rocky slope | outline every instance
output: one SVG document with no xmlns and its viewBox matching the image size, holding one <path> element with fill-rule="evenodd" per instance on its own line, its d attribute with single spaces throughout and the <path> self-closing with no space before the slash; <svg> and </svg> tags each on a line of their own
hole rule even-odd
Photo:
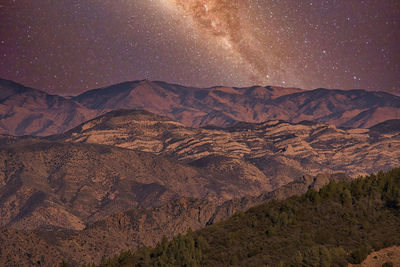
<svg viewBox="0 0 400 267">
<path fill-rule="evenodd" d="M 392 246 L 394 247 L 385 248 L 378 251 L 375 251 L 370 254 L 361 264 L 350 264 L 349 267 L 391 267 L 400 266 L 400 246 Z M 388 265 L 383 265 L 386 264 Z"/>
<path fill-rule="evenodd" d="M 264 190 L 268 189 L 268 183 L 274 189 L 291 181 L 296 177 L 303 175 L 316 175 L 320 173 L 344 172 L 353 176 L 366 174 L 376 171 L 389 169 L 400 165 L 400 131 L 386 131 L 386 127 L 376 126 L 371 129 L 341 129 L 331 125 L 317 123 L 303 122 L 296 124 L 276 120 L 258 124 L 240 123 L 228 128 L 209 127 L 203 128 L 194 128 L 186 127 L 176 121 L 144 111 L 119 110 L 106 114 L 81 125 L 62 135 L 50 137 L 54 140 L 71 142 L 96 143 L 146 151 L 174 158 L 194 166 L 225 175 L 240 182 L 240 177 L 259 182 L 266 181 Z"/>
<path fill-rule="evenodd" d="M 208 125 L 231 126 L 240 121 L 256 123 L 272 120 L 283 120 L 291 122 L 299 122 L 303 120 L 310 120 L 342 127 L 359 127 L 366 128 L 386 120 L 400 118 L 400 97 L 381 92 L 370 92 L 362 90 L 335 90 L 319 89 L 306 91 L 294 88 L 270 87 L 255 86 L 246 88 L 217 87 L 205 88 L 194 88 L 161 82 L 139 81 L 123 83 L 104 88 L 92 90 L 75 97 L 67 98 L 52 95 L 8 81 L 0 79 L 0 133 L 16 135 L 44 135 L 60 133 L 98 115 L 117 109 L 143 109 L 172 118 L 188 126 L 195 127 Z"/>
<path fill-rule="evenodd" d="M 20 229 L 83 229 L 87 223 L 99 220 L 118 212 L 138 207 L 153 207 L 177 198 L 190 197 L 212 201 L 219 204 L 225 201 L 242 197 L 255 197 L 265 192 L 270 192 L 293 181 L 297 177 L 308 175 L 315 176 L 321 173 L 333 173 L 342 172 L 354 177 L 363 174 L 392 168 L 400 165 L 400 132 L 395 130 L 396 121 L 392 121 L 367 129 L 340 129 L 330 125 L 306 122 L 295 124 L 279 121 L 270 121 L 258 124 L 241 123 L 229 128 L 190 128 L 166 117 L 143 111 L 120 110 L 108 113 L 81 125 L 66 133 L 45 138 L 0 136 L 0 225 Z"/>
<path fill-rule="evenodd" d="M 7 266 L 36 265 L 39 261 L 41 266 L 54 266 L 60 263 L 61 259 L 65 259 L 74 264 L 79 265 L 90 262 L 99 262 L 103 256 L 113 256 L 123 250 L 132 249 L 146 245 L 151 246 L 160 241 L 162 236 L 172 237 L 180 233 L 185 233 L 189 228 L 198 229 L 226 218 L 238 211 L 245 210 L 252 206 L 262 203 L 271 199 L 281 199 L 306 192 L 310 188 L 318 189 L 330 181 L 348 179 L 345 175 L 321 175 L 317 177 L 305 176 L 277 190 L 254 197 L 246 197 L 225 202 L 219 205 L 212 201 L 189 198 L 181 198 L 155 208 L 142 208 L 116 214 L 97 222 L 89 224 L 83 231 L 20 231 L 12 229 L 0 229 L 0 264 Z"/>
<path fill-rule="evenodd" d="M 155 206 L 179 197 L 193 197 L 218 202 L 227 200 L 221 196 L 243 196 L 252 193 L 260 192 L 263 187 L 248 180 L 248 187 L 225 180 L 220 177 L 191 166 L 148 153 L 100 145 L 44 142 L 40 141 L 29 144 L 19 143 L 0 149 L 0 225 L 20 229 L 83 229 L 87 222 L 96 221 L 118 212 L 141 206 Z"/>
<path fill-rule="evenodd" d="M 393 133 L 400 132 L 400 119 L 396 119 L 398 120 L 390 120 L 382 122 L 370 128 L 371 132 L 384 133 L 382 134 L 389 133 Z"/>
<path fill-rule="evenodd" d="M 295 197 L 280 201 L 274 201 L 253 207 L 245 212 L 241 212 L 223 221 L 197 231 L 174 237 L 171 241 L 164 240 L 157 247 L 141 249 L 133 253 L 123 253 L 119 256 L 107 260 L 100 266 L 183 266 L 188 263 L 200 266 L 346 266 L 350 263 L 360 263 L 374 250 L 399 245 L 400 235 L 400 167 L 390 171 L 373 174 L 350 182 L 330 183 L 317 191 L 311 190 L 299 197 Z"/>
</svg>

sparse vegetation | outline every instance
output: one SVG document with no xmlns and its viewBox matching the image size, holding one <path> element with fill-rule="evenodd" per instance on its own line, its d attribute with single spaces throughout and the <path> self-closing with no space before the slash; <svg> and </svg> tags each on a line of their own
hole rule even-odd
<svg viewBox="0 0 400 267">
<path fill-rule="evenodd" d="M 195 232 L 190 231 L 185 235 L 180 235 L 167 242 L 165 238 L 154 248 L 143 248 L 134 253 L 124 252 L 115 258 L 103 260 L 100 266 L 261 266 L 345 266 L 349 263 L 361 263 L 371 251 L 394 245 L 400 245 L 400 167 L 385 173 L 381 172 L 350 182 L 331 182 L 318 192 L 312 189 L 300 197 L 292 197 L 284 201 L 273 201 L 250 209 L 246 212 L 239 212 L 227 220 Z M 389 262 L 384 266 L 390 266 Z"/>
</svg>

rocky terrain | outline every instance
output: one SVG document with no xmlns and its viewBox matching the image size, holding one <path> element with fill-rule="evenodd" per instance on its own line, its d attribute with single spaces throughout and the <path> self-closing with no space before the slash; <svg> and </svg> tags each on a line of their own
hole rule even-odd
<svg viewBox="0 0 400 267">
<path fill-rule="evenodd" d="M 382 134 L 389 133 L 393 133 L 400 132 L 400 119 L 393 119 L 395 120 L 391 120 L 385 121 L 374 126 L 370 128 L 371 132 L 384 133 Z"/>
<path fill-rule="evenodd" d="M 272 199 L 281 199 L 306 192 L 310 188 L 318 188 L 332 180 L 342 180 L 400 166 L 400 97 L 384 93 L 359 90 L 346 91 L 321 89 L 306 91 L 294 88 L 263 87 L 237 88 L 220 87 L 204 88 L 190 88 L 161 82 L 137 81 L 89 91 L 79 96 L 67 98 L 53 95 L 0 79 L 0 228 L 0 265 L 11 266 L 31 265 L 54 266 L 62 259 L 73 259 L 74 264 L 96 261 L 124 250 L 155 244 L 164 235 L 171 237 L 190 228 L 197 229 L 217 222 L 237 212 Z"/>
<path fill-rule="evenodd" d="M 256 123 L 272 120 L 283 120 L 295 123 L 305 120 L 309 120 L 334 125 L 338 127 L 350 127 L 367 128 L 387 120 L 400 118 L 400 97 L 382 92 L 371 92 L 363 90 L 330 90 L 326 89 L 304 90 L 292 88 L 254 86 L 246 88 L 216 87 L 206 88 L 194 88 L 161 82 L 141 81 L 127 82 L 104 88 L 92 90 L 74 97 L 65 97 L 50 95 L 38 90 L 25 87 L 10 81 L 0 79 L 0 133 L 15 135 L 45 135 L 61 133 L 101 114 L 117 109 L 144 109 L 157 114 L 165 115 L 187 126 L 196 127 L 208 125 L 225 126 L 231 126 L 241 121 Z"/>
<path fill-rule="evenodd" d="M 29 231 L 3 228 L 0 232 L 0 264 L 7 266 L 35 265 L 46 266 L 55 266 L 65 259 L 74 264 L 79 265 L 90 262 L 99 262 L 103 256 L 112 256 L 119 253 L 123 250 L 134 249 L 145 245 L 152 246 L 161 240 L 162 236 L 172 237 L 180 233 L 184 233 L 190 228 L 194 230 L 227 218 L 237 212 L 272 199 L 282 199 L 305 192 L 310 188 L 318 189 L 330 181 L 347 180 L 345 175 L 320 175 L 316 177 L 305 176 L 277 190 L 254 197 L 246 197 L 227 201 L 219 205 L 212 201 L 189 198 L 180 198 L 155 208 L 141 208 L 115 214 L 103 220 L 88 224 L 83 230 L 77 231 Z"/>
<path fill-rule="evenodd" d="M 233 177 L 202 169 L 149 153 L 101 145 L 36 141 L 31 144 L 18 143 L 0 149 L 0 225 L 20 229 L 83 229 L 88 222 L 93 222 L 119 212 L 138 207 L 156 206 L 177 198 L 190 197 L 212 201 L 218 203 L 237 197 L 260 194 L 265 191 L 271 191 L 268 181 L 258 180 L 253 180 L 249 177 Z"/>
<path fill-rule="evenodd" d="M 385 266 L 383 267 L 389 266 L 387 267 L 394 266 L 392 267 L 399 266 L 400 266 L 400 247 L 398 246 L 393 246 L 395 247 L 391 247 L 379 250 L 380 251 L 375 251 L 369 255 L 368 256 L 361 264 L 352 264 L 348 266 L 350 267 L 380 267 Z M 385 263 L 389 265 L 384 266 Z M 392 265 L 389 264 L 391 263 Z"/>
<path fill-rule="evenodd" d="M 19 229 L 83 229 L 87 223 L 97 221 L 113 214 L 137 207 L 154 207 L 181 197 L 190 197 L 215 202 L 216 205 L 226 201 L 243 197 L 255 197 L 265 192 L 271 192 L 302 176 L 315 176 L 321 173 L 333 173 L 342 172 L 354 177 L 363 174 L 392 168 L 400 165 L 400 132 L 396 130 L 397 121 L 391 121 L 366 129 L 341 129 L 329 125 L 306 122 L 296 124 L 280 121 L 270 121 L 258 124 L 241 123 L 229 128 L 208 127 L 204 128 L 190 128 L 168 118 L 145 111 L 120 110 L 113 111 L 85 123 L 64 134 L 41 138 L 0 136 L 0 225 Z"/>
<path fill-rule="evenodd" d="M 0 216 L 3 229 L 0 234 L 0 263 L 9 266 L 11 262 L 17 265 L 27 265 L 39 262 L 46 266 L 52 266 L 62 259 L 74 259 L 76 264 L 100 260 L 102 256 L 110 256 L 126 249 L 133 249 L 145 245 L 154 245 L 164 235 L 171 237 L 190 228 L 197 229 L 224 219 L 237 212 L 272 199 L 283 199 L 289 196 L 304 193 L 310 188 L 318 188 L 332 180 L 349 179 L 361 174 L 400 166 L 400 133 L 397 120 L 387 121 L 367 129 L 338 128 L 330 125 L 305 121 L 298 124 L 275 120 L 257 124 L 241 123 L 225 128 L 218 127 L 190 128 L 170 118 L 139 110 L 116 110 L 89 121 L 63 134 L 46 137 L 17 137 L 5 135 L 0 136 Z M 339 172 L 349 175 L 332 175 Z"/>
<path fill-rule="evenodd" d="M 257 124 L 245 123 L 239 123 L 232 127 L 224 128 L 215 127 L 197 128 L 186 127 L 176 121 L 144 111 L 119 110 L 106 114 L 81 125 L 62 135 L 49 137 L 53 140 L 71 142 L 104 144 L 150 152 L 175 158 L 188 164 L 214 172 L 220 173 L 239 181 L 241 176 L 264 185 L 263 190 L 275 189 L 302 175 L 316 175 L 320 173 L 327 173 L 344 172 L 352 176 L 362 175 L 381 170 L 387 170 L 400 165 L 400 131 L 393 131 L 390 126 L 383 127 L 378 125 L 369 129 L 343 129 L 330 125 L 305 121 L 297 124 L 275 120 Z M 397 121 L 388 121 L 385 125 L 396 125 Z"/>
<path fill-rule="evenodd" d="M 305 194 L 280 201 L 271 201 L 251 208 L 244 212 L 240 212 L 227 219 L 196 231 L 190 231 L 185 235 L 178 235 L 169 241 L 165 239 L 156 247 L 139 249 L 132 253 L 122 253 L 118 256 L 106 260 L 101 266 L 185 266 L 187 262 L 200 266 L 345 266 L 362 263 L 371 252 L 394 246 L 399 246 L 400 234 L 400 168 L 395 168 L 387 172 L 380 172 L 347 182 L 330 183 L 319 190 L 310 190 Z M 394 250 L 391 254 L 394 260 Z"/>
</svg>

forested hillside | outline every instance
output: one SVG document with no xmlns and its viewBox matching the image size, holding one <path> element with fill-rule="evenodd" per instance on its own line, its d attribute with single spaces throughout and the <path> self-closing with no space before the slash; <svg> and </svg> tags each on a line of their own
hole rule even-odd
<svg viewBox="0 0 400 267">
<path fill-rule="evenodd" d="M 154 248 L 144 248 L 134 253 L 124 252 L 112 259 L 103 260 L 101 266 L 266 266 L 345 266 L 349 263 L 360 263 L 371 251 L 395 245 L 400 245 L 400 167 L 385 173 L 381 172 L 349 182 L 331 182 L 318 192 L 312 189 L 302 196 L 289 198 L 283 201 L 273 201 L 250 209 L 246 212 L 239 212 L 227 220 L 195 232 L 190 231 L 185 235 L 180 235 L 169 241 L 165 238 Z"/>
</svg>

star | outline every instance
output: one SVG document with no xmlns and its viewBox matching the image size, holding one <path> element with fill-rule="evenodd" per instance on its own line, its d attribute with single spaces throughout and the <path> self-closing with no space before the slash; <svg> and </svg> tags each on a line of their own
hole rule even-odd
<svg viewBox="0 0 400 267">
<path fill-rule="evenodd" d="M 53 93 L 77 94 L 89 88 L 96 88 L 131 80 L 158 80 L 190 86 L 205 87 L 220 85 L 240 87 L 258 85 L 282 85 L 306 89 L 323 88 L 382 90 L 395 93 L 400 87 L 400 59 L 398 50 L 400 39 L 398 28 L 400 6 L 397 0 L 336 1 L 320 0 L 301 1 L 285 0 L 163 0 L 129 1 L 125 0 L 99 1 L 77 0 L 73 1 L 21 0 L 17 1 L 3 1 L 0 6 L 0 77 L 18 82 Z"/>
</svg>

